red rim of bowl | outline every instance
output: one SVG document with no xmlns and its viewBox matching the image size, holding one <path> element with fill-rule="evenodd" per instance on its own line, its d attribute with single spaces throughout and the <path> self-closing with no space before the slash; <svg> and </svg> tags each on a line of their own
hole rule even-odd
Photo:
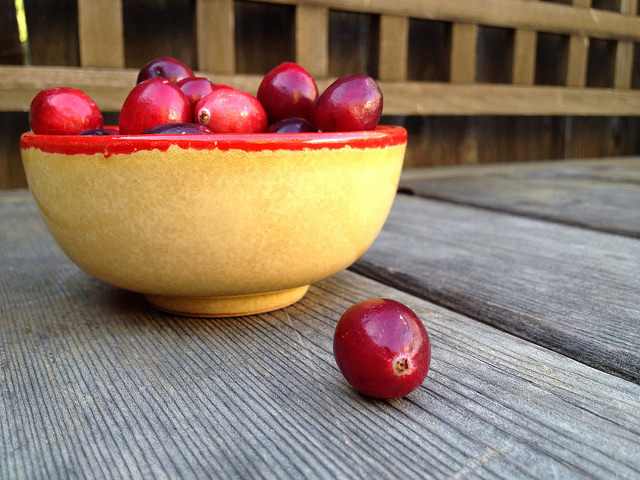
<svg viewBox="0 0 640 480">
<path fill-rule="evenodd" d="M 35 148 L 49 153 L 72 154 L 101 154 L 107 157 L 116 154 L 128 154 L 143 150 L 155 150 L 165 151 L 173 144 L 185 149 L 208 149 L 253 151 L 270 150 L 339 149 L 347 146 L 359 149 L 384 147 L 403 144 L 407 139 L 407 131 L 401 126 L 378 126 L 375 130 L 343 132 L 277 133 L 243 134 L 183 135 L 101 135 L 91 136 L 69 135 L 39 135 L 29 132 L 22 134 L 20 141 L 22 149 Z"/>
</svg>

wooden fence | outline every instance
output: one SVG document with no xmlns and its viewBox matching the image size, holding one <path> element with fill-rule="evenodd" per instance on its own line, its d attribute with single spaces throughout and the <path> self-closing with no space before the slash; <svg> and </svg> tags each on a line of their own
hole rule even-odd
<svg viewBox="0 0 640 480">
<path fill-rule="evenodd" d="M 140 65 L 155 56 L 170 55 L 183 60 L 217 83 L 227 83 L 254 93 L 264 72 L 281 61 L 294 60 L 313 73 L 322 89 L 336 76 L 357 71 L 378 77 L 385 97 L 385 121 L 405 124 L 411 133 L 406 166 L 506 161 L 640 153 L 640 19 L 637 0 L 567 0 L 560 2 L 525 0 L 275 0 L 252 2 L 228 0 L 76 0 L 61 1 L 54 12 L 49 2 L 25 0 L 33 66 L 10 64 L 22 62 L 17 27 L 6 28 L 0 40 L 10 46 L 0 51 L 0 113 L 0 187 L 16 186 L 23 182 L 16 152 L 17 127 L 26 128 L 24 113 L 34 95 L 43 88 L 66 85 L 83 89 L 105 111 L 117 112 L 133 85 Z M 16 19 L 4 13 L 0 21 L 9 26 Z"/>
</svg>

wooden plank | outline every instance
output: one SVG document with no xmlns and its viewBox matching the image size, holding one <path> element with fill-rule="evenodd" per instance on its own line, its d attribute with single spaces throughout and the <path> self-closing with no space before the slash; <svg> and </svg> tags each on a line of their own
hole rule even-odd
<svg viewBox="0 0 640 480">
<path fill-rule="evenodd" d="M 452 38 L 450 72 L 450 81 L 453 83 L 472 83 L 476 81 L 477 58 L 478 25 L 470 24 L 454 23 L 452 31 Z"/>
<path fill-rule="evenodd" d="M 380 38 L 378 78 L 385 81 L 401 81 L 407 79 L 408 61 L 409 18 L 397 16 L 382 15 L 380 19 L 380 30 L 379 34 Z"/>
<path fill-rule="evenodd" d="M 573 87 L 583 87 L 586 85 L 589 49 L 590 40 L 588 36 L 583 33 L 570 35 L 569 44 L 569 49 L 567 54 L 566 85 Z M 572 0 L 573 6 L 584 9 L 590 8 L 591 4 L 591 0 Z"/>
<path fill-rule="evenodd" d="M 78 29 L 81 66 L 89 67 L 108 67 L 121 68 L 125 66 L 123 21 L 122 12 L 122 0 L 78 0 Z"/>
<path fill-rule="evenodd" d="M 519 29 L 515 31 L 514 40 L 513 65 L 512 72 L 512 84 L 533 85 L 535 81 L 536 47 L 537 47 L 537 32 L 529 30 Z"/>
<path fill-rule="evenodd" d="M 607 89 L 477 84 L 453 84 L 434 82 L 379 82 L 385 97 L 385 115 L 559 115 L 640 116 L 640 91 L 632 90 L 628 91 Z M 4 79 L 0 91 L 0 110 L 9 111 L 27 110 L 32 99 L 41 89 L 61 85 L 73 86 L 84 91 L 104 109 L 118 111 L 131 88 L 135 85 L 136 69 L 101 70 L 54 67 L 34 67 L 0 66 L 0 77 Z M 262 79 L 262 75 L 228 75 L 197 71 L 197 75 L 207 76 L 216 83 L 227 83 L 247 91 L 255 91 Z M 319 89 L 325 89 L 333 79 L 317 79 Z"/>
<path fill-rule="evenodd" d="M 636 41 L 640 40 L 640 18 L 621 15 L 620 13 L 600 10 L 590 10 L 549 2 L 532 2 L 524 0 L 486 0 L 482 2 L 474 2 L 466 0 L 402 0 L 391 2 L 387 0 L 257 0 L 261 2 L 321 6 L 332 9 L 402 16 L 510 28 L 517 28 L 555 33 L 570 34 L 578 32 L 588 37 L 623 39 Z"/>
<path fill-rule="evenodd" d="M 531 85 L 535 84 L 535 70 L 536 60 L 537 38 L 537 32 L 533 30 L 516 29 L 514 36 L 512 77 L 512 83 L 516 84 Z M 531 1 L 538 1 L 536 0 L 528 0 Z"/>
<path fill-rule="evenodd" d="M 633 62 L 634 56 L 634 43 L 626 41 L 619 41 L 616 47 L 614 83 L 614 88 L 619 89 L 630 89 L 632 81 Z"/>
<path fill-rule="evenodd" d="M 401 183 L 402 187 L 422 196 L 564 223 L 632 237 L 640 238 L 640 157 L 615 160 L 591 160 L 567 162 L 537 162 L 533 164 L 510 164 L 495 168 L 480 167 L 455 171 L 448 169 L 423 169 L 406 172 Z"/>
<path fill-rule="evenodd" d="M 306 69 L 309 73 L 315 77 L 327 77 L 329 70 L 329 11 L 327 8 L 301 5 L 296 7 L 296 18 L 295 23 L 296 61 Z"/>
<path fill-rule="evenodd" d="M 616 48 L 614 83 L 614 88 L 621 89 L 631 89 L 634 57 L 634 43 L 630 41 L 618 41 Z M 623 15 L 633 16 L 637 14 L 638 6 L 638 0 L 620 0 L 620 10 Z"/>
<path fill-rule="evenodd" d="M 569 45 L 567 71 L 566 84 L 569 87 L 584 87 L 586 82 L 589 46 L 589 38 L 584 36 L 576 35 L 572 35 L 569 40 Z"/>
<path fill-rule="evenodd" d="M 632 478 L 640 471 L 640 387 L 399 291 L 347 271 L 315 285 L 301 302 L 282 311 L 241 319 L 193 319 L 169 316 L 150 309 L 138 295 L 117 290 L 87 276 L 68 261 L 47 234 L 26 191 L 0 193 L 0 261 L 8 274 L 0 278 L 0 386 L 0 478 L 75 477 L 91 478 L 208 477 L 213 473 L 227 478 L 260 476 L 278 478 L 395 478 L 399 477 L 486 478 Z M 431 335 L 433 357 L 426 383 L 406 398 L 393 401 L 371 401 L 353 392 L 339 373 L 332 357 L 332 335 L 338 318 L 353 302 L 372 297 L 392 297 L 416 310 Z"/>
<path fill-rule="evenodd" d="M 387 223 L 375 243 L 354 268 L 358 272 L 395 286 L 401 285 L 411 293 L 531 341 L 596 368 L 640 383 L 640 330 L 636 327 L 640 313 L 640 240 L 445 202 L 403 195 L 397 198 Z"/>
<path fill-rule="evenodd" d="M 197 48 L 198 70 L 224 74 L 235 74 L 235 25 L 234 0 L 196 0 L 196 20 Z"/>
</svg>

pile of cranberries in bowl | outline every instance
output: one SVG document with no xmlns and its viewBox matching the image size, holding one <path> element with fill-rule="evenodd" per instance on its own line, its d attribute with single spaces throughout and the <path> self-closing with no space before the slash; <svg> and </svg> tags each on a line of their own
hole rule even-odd
<svg viewBox="0 0 640 480">
<path fill-rule="evenodd" d="M 255 96 L 231 86 L 212 83 L 208 78 L 196 76 L 192 70 L 178 60 L 168 57 L 162 57 L 151 61 L 138 72 L 137 83 L 127 96 L 120 111 L 118 128 L 105 128 L 101 111 L 93 101 L 80 90 L 65 87 L 42 90 L 31 102 L 30 125 L 35 134 L 88 135 L 193 134 L 231 133 L 236 134 L 324 132 L 354 131 L 375 129 L 380 119 L 383 103 L 382 92 L 374 79 L 366 75 L 356 74 L 340 77 L 320 95 L 313 77 L 299 65 L 291 62 L 281 63 L 264 76 Z"/>
</svg>

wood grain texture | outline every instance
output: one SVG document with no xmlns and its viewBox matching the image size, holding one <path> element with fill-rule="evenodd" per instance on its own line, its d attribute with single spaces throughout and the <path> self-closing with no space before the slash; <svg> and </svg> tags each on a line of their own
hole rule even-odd
<svg viewBox="0 0 640 480">
<path fill-rule="evenodd" d="M 298 6 L 296 9 L 295 23 L 296 61 L 301 65 L 314 77 L 324 77 L 328 76 L 329 66 L 329 11 L 327 8 L 310 6 Z"/>
<path fill-rule="evenodd" d="M 627 89 L 631 88 L 632 80 L 632 75 L 634 55 L 634 43 L 626 41 L 619 41 L 616 47 L 615 62 L 614 84 L 614 88 L 619 89 Z"/>
<path fill-rule="evenodd" d="M 108 67 L 121 68 L 125 66 L 122 0 L 78 0 L 78 28 L 80 55 L 80 62 L 83 67 Z"/>
<path fill-rule="evenodd" d="M 401 182 L 402 187 L 424 197 L 444 200 L 568 224 L 631 237 L 640 238 L 640 157 L 583 161 L 504 165 L 500 168 L 487 168 L 483 166 L 473 169 L 456 170 L 448 169 L 421 169 L 406 172 Z"/>
<path fill-rule="evenodd" d="M 640 330 L 638 326 L 640 309 L 640 240 L 526 218 L 503 213 L 411 196 L 398 196 L 386 225 L 373 246 L 353 268 L 358 272 L 404 289 L 416 295 L 524 338 L 602 370 L 640 383 Z"/>
<path fill-rule="evenodd" d="M 569 44 L 566 77 L 566 85 L 569 87 L 584 87 L 586 83 L 589 47 L 590 41 L 588 37 L 577 35 L 572 35 L 569 40 Z"/>
<path fill-rule="evenodd" d="M 625 89 L 631 88 L 632 82 L 633 65 L 634 59 L 634 43 L 630 41 L 619 41 L 616 46 L 615 68 L 614 81 L 614 88 Z M 620 13 L 629 16 L 635 16 L 638 12 L 638 0 L 620 0 Z"/>
<path fill-rule="evenodd" d="M 512 82 L 515 84 L 532 85 L 535 80 L 536 50 L 537 44 L 537 34 L 535 31 L 519 29 L 515 31 L 514 38 L 513 60 L 512 73 Z"/>
<path fill-rule="evenodd" d="M 314 286 L 301 302 L 284 310 L 249 318 L 209 320 L 174 317 L 151 310 L 137 295 L 117 290 L 87 276 L 64 257 L 46 232 L 26 191 L 0 193 L 0 258 L 5 271 L 0 281 L 0 472 L 2 479 L 76 476 L 88 478 L 210 477 L 241 478 L 533 478 L 636 477 L 640 472 L 640 387 L 353 273 L 347 271 Z M 415 309 L 429 331 L 433 347 L 432 367 L 425 384 L 405 399 L 372 402 L 349 389 L 333 362 L 331 341 L 337 319 L 354 301 L 377 296 L 396 298 Z"/>
<path fill-rule="evenodd" d="M 408 63 L 409 18 L 396 16 L 382 15 L 380 19 L 379 35 L 380 39 L 378 78 L 387 81 L 402 81 L 407 79 Z"/>
<path fill-rule="evenodd" d="M 454 23 L 452 31 L 452 39 L 450 69 L 450 81 L 454 83 L 472 83 L 476 81 L 477 63 L 477 55 L 478 25 L 470 24 Z"/>
<path fill-rule="evenodd" d="M 599 38 L 612 38 L 640 41 L 640 19 L 608 11 L 586 9 L 548 2 L 534 2 L 523 0 L 486 0 L 482 2 L 474 2 L 466 0 L 398 0 L 391 2 L 387 0 L 257 0 L 262 2 L 322 6 L 333 9 L 403 16 L 509 28 L 518 28 L 555 33 L 569 34 L 579 32 L 584 35 Z"/>
<path fill-rule="evenodd" d="M 214 73 L 231 74 L 235 73 L 235 27 L 234 4 L 233 0 L 196 0 L 196 24 L 198 68 L 203 71 L 209 71 Z"/>
</svg>

